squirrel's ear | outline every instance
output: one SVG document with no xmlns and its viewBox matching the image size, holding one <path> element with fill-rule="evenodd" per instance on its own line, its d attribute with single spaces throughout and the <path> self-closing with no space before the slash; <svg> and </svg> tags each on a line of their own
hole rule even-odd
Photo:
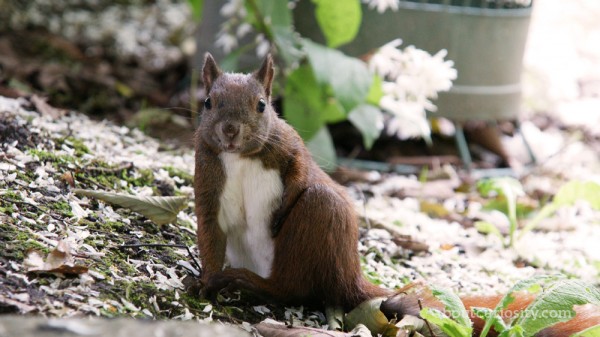
<svg viewBox="0 0 600 337">
<path fill-rule="evenodd" d="M 205 55 L 205 59 L 203 69 L 203 81 L 206 93 L 209 92 L 214 82 L 222 73 L 216 62 L 210 53 L 207 52 Z"/>
<path fill-rule="evenodd" d="M 254 77 L 262 84 L 265 90 L 267 97 L 269 97 L 271 93 L 271 89 L 274 73 L 273 60 L 271 54 L 268 54 L 263 62 L 261 68 L 254 73 Z"/>
</svg>

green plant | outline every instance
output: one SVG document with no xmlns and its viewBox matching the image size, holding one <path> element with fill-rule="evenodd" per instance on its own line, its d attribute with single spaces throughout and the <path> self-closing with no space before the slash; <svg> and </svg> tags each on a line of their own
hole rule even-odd
<svg viewBox="0 0 600 337">
<path fill-rule="evenodd" d="M 467 337 L 472 336 L 472 323 L 466 310 L 462 302 L 458 296 L 452 292 L 447 290 L 434 288 L 432 291 L 433 295 L 443 303 L 446 311 L 450 313 L 451 318 L 439 310 L 427 307 L 422 309 L 420 313 L 422 318 L 436 325 L 446 334 L 450 337 Z"/>
<path fill-rule="evenodd" d="M 514 236 L 516 232 L 518 224 L 517 219 L 517 198 L 524 195 L 523 187 L 519 181 L 510 177 L 501 177 L 499 178 L 493 178 L 480 181 L 477 186 L 480 194 L 488 196 L 493 192 L 502 197 L 505 198 L 508 210 L 507 213 L 510 225 L 509 232 L 509 239 L 508 246 L 514 246 Z M 481 229 L 482 224 L 479 225 Z"/>
<path fill-rule="evenodd" d="M 485 324 L 479 336 L 486 337 L 493 327 L 500 337 L 528 337 L 533 336 L 540 331 L 561 322 L 569 321 L 575 317 L 574 306 L 586 304 L 600 305 L 600 292 L 598 288 L 578 280 L 566 279 L 560 276 L 550 276 L 542 275 L 518 282 L 510 290 L 500 301 L 494 309 L 476 307 L 472 308 L 473 313 L 484 320 Z M 430 323 L 437 325 L 446 334 L 451 337 L 470 337 L 472 333 L 471 321 L 468 314 L 459 298 L 451 292 L 434 288 L 433 293 L 445 306 L 445 311 L 451 313 L 452 318 L 438 310 L 430 308 L 423 308 L 419 314 Z M 523 310 L 517 313 L 506 311 L 511 303 L 515 301 L 517 294 L 524 292 L 536 294 L 536 299 Z M 591 333 L 583 336 L 593 336 L 591 332 L 597 333 L 597 327 L 586 330 Z"/>
<path fill-rule="evenodd" d="M 326 39 L 326 46 L 318 44 L 299 35 L 294 29 L 292 14 L 293 2 L 262 0 L 229 0 L 222 5 L 220 13 L 228 18 L 216 39 L 216 46 L 222 48 L 228 56 L 220 63 L 225 70 L 235 71 L 240 57 L 255 47 L 259 56 L 263 56 L 270 48 L 275 51 L 286 88 L 278 93 L 283 95 L 283 114 L 290 124 L 300 133 L 319 164 L 326 169 L 332 169 L 335 165 L 335 152 L 332 140 L 326 125 L 347 120 L 353 124 L 362 134 L 364 147 L 369 149 L 383 130 L 383 113 L 404 118 L 408 115 L 415 115 L 426 123 L 424 109 L 434 109 L 429 101 L 420 97 L 433 97 L 437 91 L 446 90 L 449 85 L 447 81 L 422 89 L 425 94 L 418 95 L 419 101 L 414 100 L 415 95 L 411 91 L 399 96 L 411 102 L 411 110 L 398 105 L 398 87 L 392 85 L 395 77 L 388 73 L 382 74 L 377 72 L 383 63 L 390 70 L 389 57 L 372 57 L 379 61 L 373 66 L 358 58 L 349 56 L 334 48 L 352 41 L 358 32 L 362 18 L 361 0 L 313 0 L 317 22 Z M 435 61 L 421 68 L 431 67 L 442 58 L 442 54 L 432 57 L 423 52 L 410 54 L 421 58 L 425 54 Z M 254 31 L 255 37 L 249 44 L 239 46 L 238 40 L 247 35 Z M 419 123 L 420 134 L 428 136 L 429 128 Z M 200 0 L 188 0 L 193 4 L 194 12 L 198 11 L 197 7 L 202 5 Z M 387 105 L 380 104 L 386 94 L 395 98 L 387 100 Z M 394 49 L 399 45 L 397 41 L 386 50 Z M 385 92 L 385 88 L 396 88 L 393 93 Z M 442 63 L 444 67 L 452 67 L 450 62 Z M 456 76 L 455 72 L 441 76 Z M 415 89 L 422 87 L 414 84 Z"/>
<path fill-rule="evenodd" d="M 558 191 L 551 202 L 542 207 L 538 213 L 530 220 L 526 224 L 519 232 L 517 239 L 521 238 L 528 232 L 536 228 L 542 220 L 553 215 L 556 211 L 562 207 L 574 205 L 577 201 L 582 200 L 588 202 L 593 209 L 600 210 L 600 184 L 594 182 L 572 181 L 563 185 Z M 522 185 L 518 180 L 508 177 L 486 179 L 478 182 L 478 189 L 481 194 L 487 196 L 493 193 L 500 197 L 506 203 L 506 208 L 505 212 L 509 220 L 510 225 L 509 232 L 509 241 L 505 242 L 505 246 L 513 247 L 514 245 L 518 227 L 518 197 L 525 195 Z M 503 236 L 495 225 L 487 222 L 479 221 L 475 225 L 478 230 L 484 233 L 494 234 L 498 236 L 503 240 Z"/>
</svg>

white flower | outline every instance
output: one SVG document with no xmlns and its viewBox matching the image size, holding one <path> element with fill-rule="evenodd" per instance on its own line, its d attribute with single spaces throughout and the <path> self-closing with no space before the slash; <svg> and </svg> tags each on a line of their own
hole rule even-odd
<svg viewBox="0 0 600 337">
<path fill-rule="evenodd" d="M 230 34 L 226 33 L 223 33 L 218 35 L 216 42 L 215 40 L 215 45 L 223 50 L 226 54 L 230 53 L 233 49 L 237 47 L 238 43 L 236 37 Z"/>
<path fill-rule="evenodd" d="M 257 47 L 256 48 L 256 53 L 259 58 L 264 58 L 268 52 L 271 46 L 269 41 L 265 38 L 263 34 L 259 34 L 256 38 Z"/>
<path fill-rule="evenodd" d="M 252 27 L 249 23 L 243 22 L 245 23 L 240 24 L 237 28 L 236 34 L 238 38 L 242 38 L 252 31 Z"/>
<path fill-rule="evenodd" d="M 439 91 L 448 91 L 457 75 L 452 61 L 444 61 L 447 51 L 443 50 L 432 56 L 428 53 L 413 46 L 409 46 L 402 50 L 398 48 L 402 42 L 398 39 L 390 42 L 381 47 L 371 58 L 368 65 L 371 72 L 377 74 L 383 79 L 382 90 L 384 95 L 379 103 L 381 109 L 388 113 L 391 117 L 387 126 L 387 133 L 395 135 L 402 139 L 413 137 L 428 135 L 430 130 L 426 117 L 426 111 L 436 111 L 436 106 L 429 100 L 436 98 Z"/>
<path fill-rule="evenodd" d="M 386 11 L 388 9 L 392 9 L 393 11 L 397 11 L 399 7 L 399 0 L 363 0 L 363 3 L 366 3 L 370 9 L 376 8 L 378 12 L 378 13 L 382 13 Z"/>
<path fill-rule="evenodd" d="M 242 0 L 230 0 L 220 8 L 220 13 L 223 17 L 230 18 L 236 15 L 238 15 L 244 17 L 246 13 L 245 10 L 244 5 L 244 1 Z"/>
</svg>

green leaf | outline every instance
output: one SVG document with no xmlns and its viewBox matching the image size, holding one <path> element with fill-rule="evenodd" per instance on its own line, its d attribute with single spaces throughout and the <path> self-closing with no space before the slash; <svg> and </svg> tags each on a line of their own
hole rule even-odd
<svg viewBox="0 0 600 337">
<path fill-rule="evenodd" d="M 476 221 L 474 224 L 475 228 L 481 233 L 486 234 L 492 234 L 498 236 L 501 240 L 505 240 L 498 228 L 494 225 L 488 222 L 484 221 Z"/>
<path fill-rule="evenodd" d="M 551 203 L 546 205 L 537 213 L 533 219 L 529 220 L 520 232 L 519 238 L 521 238 L 528 232 L 532 230 L 543 220 L 553 214 L 559 209 L 558 205 L 554 203 Z"/>
<path fill-rule="evenodd" d="M 517 179 L 510 177 L 499 177 L 495 178 L 491 178 L 482 180 L 478 182 L 477 186 L 479 193 L 488 197 L 492 192 L 496 192 L 498 195 L 502 195 L 506 196 L 510 194 L 519 195 L 524 195 L 523 188 L 521 184 Z"/>
<path fill-rule="evenodd" d="M 380 101 L 384 94 L 382 86 L 383 82 L 382 78 L 378 75 L 374 75 L 373 78 L 371 86 L 367 95 L 366 102 L 373 105 L 378 106 Z"/>
<path fill-rule="evenodd" d="M 436 309 L 430 308 L 425 308 L 420 311 L 420 316 L 426 320 L 430 323 L 437 325 L 442 331 L 450 337 L 470 337 L 472 334 L 472 328 L 462 325 L 443 314 L 442 312 Z"/>
<path fill-rule="evenodd" d="M 287 65 L 297 64 L 301 59 L 304 55 L 301 49 L 301 41 L 297 34 L 294 33 L 292 27 L 276 26 L 272 28 L 274 42 L 280 55 Z"/>
<path fill-rule="evenodd" d="M 508 307 L 515 299 L 513 294 L 519 292 L 526 291 L 530 293 L 538 293 L 541 289 L 540 284 L 542 284 L 549 281 L 556 280 L 559 276 L 543 275 L 538 275 L 528 279 L 517 282 L 506 294 L 500 301 L 494 309 L 490 315 L 494 316 L 498 316 L 500 312 Z M 486 322 L 479 337 L 486 337 L 490 329 L 494 323 L 493 319 Z"/>
<path fill-rule="evenodd" d="M 351 329 L 359 324 L 363 324 L 374 334 L 379 334 L 388 328 L 389 322 L 387 318 L 380 309 L 381 304 L 385 298 L 376 298 L 363 302 L 345 316 L 344 323 L 347 329 Z"/>
<path fill-rule="evenodd" d="M 597 325 L 590 328 L 584 330 L 571 336 L 572 337 L 600 337 L 600 325 Z"/>
<path fill-rule="evenodd" d="M 514 326 L 500 334 L 499 335 L 498 337 L 526 337 L 525 333 L 521 327 L 517 325 L 518 326 Z M 531 337 L 529 336 L 528 336 L 527 337 Z"/>
<path fill-rule="evenodd" d="M 364 102 L 371 86 L 372 77 L 369 72 L 365 63 L 356 58 L 347 56 L 339 51 L 317 44 L 305 38 L 302 43 L 314 72 L 318 82 L 324 85 L 330 86 L 333 91 L 333 95 L 340 101 L 346 112 L 348 112 L 358 105 Z"/>
<path fill-rule="evenodd" d="M 461 325 L 470 328 L 472 325 L 472 323 L 462 301 L 460 299 L 456 294 L 450 291 L 444 289 L 436 288 L 432 288 L 432 294 L 439 300 L 443 303 L 447 312 L 449 312 L 454 320 Z"/>
<path fill-rule="evenodd" d="M 294 71 L 288 76 L 285 91 L 285 97 L 283 111 L 286 119 L 298 132 L 305 141 L 313 138 L 318 131 L 323 127 L 324 123 L 322 118 L 324 99 L 321 87 L 317 82 L 312 70 L 309 65 L 302 65 Z"/>
<path fill-rule="evenodd" d="M 528 222 L 521 232 L 520 237 L 532 230 L 543 220 L 548 217 L 553 215 L 560 207 L 570 206 L 579 200 L 586 200 L 594 210 L 600 210 L 600 184 L 593 182 L 571 181 L 561 187 L 553 199 L 552 203 L 545 205 L 535 217 Z"/>
<path fill-rule="evenodd" d="M 538 332 L 557 323 L 568 321 L 577 315 L 572 306 L 579 305 L 583 305 L 589 303 L 600 306 L 600 289 L 592 285 L 586 283 L 580 280 L 572 280 L 564 279 L 556 282 L 551 288 L 539 295 L 527 309 L 520 314 L 515 323 L 523 328 L 525 335 L 532 336 Z"/>
<path fill-rule="evenodd" d="M 193 19 L 197 22 L 200 22 L 202 18 L 204 0 L 188 0 L 188 2 L 192 10 L 192 15 Z"/>
<path fill-rule="evenodd" d="M 499 315 L 495 315 L 493 310 L 488 308 L 476 307 L 472 307 L 471 310 L 476 316 L 486 321 L 491 320 L 495 331 L 501 333 L 509 329 L 509 328 Z"/>
<path fill-rule="evenodd" d="M 256 0 L 256 4 L 260 12 L 264 17 L 269 24 L 274 27 L 291 27 L 292 23 L 292 13 L 287 1 L 260 0 Z"/>
<path fill-rule="evenodd" d="M 324 103 L 325 103 L 321 116 L 321 120 L 326 123 L 334 123 L 342 121 L 346 119 L 346 114 L 343 107 L 341 105 L 338 100 L 332 97 L 328 97 Z"/>
<path fill-rule="evenodd" d="M 354 39 L 359 30 L 362 18 L 362 13 L 360 0 L 313 0 L 316 6 L 315 15 L 318 23 L 327 41 L 328 46 L 334 48 L 349 42 Z"/>
<path fill-rule="evenodd" d="M 590 181 L 585 182 L 583 181 L 571 181 L 562 186 L 554 197 L 553 202 L 559 206 L 567 206 L 572 205 L 579 200 L 585 200 L 596 210 L 600 210 L 600 184 Z"/>
<path fill-rule="evenodd" d="M 366 149 L 371 149 L 375 140 L 378 139 L 383 128 L 383 114 L 380 109 L 368 104 L 361 104 L 352 110 L 348 115 L 348 119 L 361 133 L 363 137 L 363 142 Z"/>
<path fill-rule="evenodd" d="M 522 185 L 517 179 L 510 177 L 499 177 L 497 178 L 492 178 L 483 180 L 478 183 L 478 189 L 482 195 L 488 195 L 492 192 L 496 192 L 497 194 L 505 197 L 506 199 L 508 210 L 508 216 L 510 223 L 510 246 L 512 246 L 514 242 L 514 237 L 517 227 L 517 198 L 525 194 Z"/>
<path fill-rule="evenodd" d="M 72 189 L 75 194 L 91 197 L 102 200 L 108 203 L 130 209 L 143 215 L 157 224 L 161 225 L 175 222 L 177 218 L 177 214 L 187 206 L 188 197 L 184 197 L 135 196 L 131 195 L 103 191 L 78 189 Z"/>
<path fill-rule="evenodd" d="M 336 155 L 335 150 L 331 136 L 326 126 L 322 126 L 318 131 L 314 137 L 309 140 L 306 144 L 314 159 L 321 168 L 326 171 L 332 171 L 336 166 Z"/>
</svg>

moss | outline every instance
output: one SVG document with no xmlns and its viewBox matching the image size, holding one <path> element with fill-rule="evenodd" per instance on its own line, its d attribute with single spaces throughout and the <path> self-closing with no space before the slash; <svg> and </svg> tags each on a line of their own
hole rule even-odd
<svg viewBox="0 0 600 337">
<path fill-rule="evenodd" d="M 17 179 L 23 180 L 24 181 L 28 183 L 34 181 L 35 179 L 35 175 L 34 171 L 30 170 L 26 170 L 22 171 L 20 169 L 17 173 Z"/>
<path fill-rule="evenodd" d="M 206 306 L 210 304 L 210 303 L 207 299 L 202 299 L 198 296 L 187 293 L 183 293 L 180 298 L 180 302 L 184 303 L 186 307 L 187 307 L 191 310 L 202 311 Z"/>
<path fill-rule="evenodd" d="M 139 169 L 135 171 L 138 173 L 138 177 L 134 177 L 134 175 L 130 174 L 126 171 L 122 171 L 121 175 L 121 179 L 127 181 L 130 185 L 138 187 L 149 186 L 153 185 L 154 179 L 154 174 L 152 170 L 148 169 Z"/>
<path fill-rule="evenodd" d="M 36 149 L 30 149 L 26 152 L 31 155 L 37 157 L 40 161 L 44 162 L 48 162 L 65 165 L 71 163 L 76 163 L 76 158 L 66 155 L 59 155 L 48 151 Z"/>
<path fill-rule="evenodd" d="M 82 140 L 72 137 L 68 137 L 64 140 L 67 142 L 67 145 L 71 145 L 71 147 L 75 150 L 75 154 L 79 157 L 80 157 L 86 154 L 90 154 L 91 152 L 87 146 L 86 146 Z"/>
<path fill-rule="evenodd" d="M 72 209 L 68 202 L 64 201 L 60 201 L 48 204 L 49 208 L 56 211 L 63 216 L 69 218 L 73 217 Z"/>
<path fill-rule="evenodd" d="M 6 202 L 6 203 L 1 200 L 0 201 L 0 213 L 9 215 L 15 212 L 14 204 Z"/>
<path fill-rule="evenodd" d="M 8 259 L 19 261 L 23 260 L 27 251 L 31 249 L 38 250 L 45 254 L 48 253 L 48 249 L 33 238 L 33 235 L 26 231 L 19 230 L 15 224 L 9 223 L 0 223 L 0 242 L 3 242 L 3 248 L 0 252 L 0 256 L 6 257 Z"/>
<path fill-rule="evenodd" d="M 184 180 L 184 185 L 193 185 L 193 175 L 189 173 L 171 166 L 166 166 L 162 168 L 168 172 L 171 177 L 175 177 L 176 176 Z"/>
<path fill-rule="evenodd" d="M 21 201 L 23 200 L 20 194 L 19 195 L 16 191 L 10 190 L 8 190 L 4 192 L 3 196 L 8 199 L 12 200 Z M 0 202 L 2 202 L 1 199 Z"/>
<path fill-rule="evenodd" d="M 69 146 L 67 147 L 73 148 L 75 152 L 75 156 L 79 158 L 86 154 L 90 154 L 91 152 L 81 139 L 76 138 L 72 136 L 68 136 L 70 137 L 55 139 L 55 148 L 60 149 L 63 144 Z"/>
</svg>

